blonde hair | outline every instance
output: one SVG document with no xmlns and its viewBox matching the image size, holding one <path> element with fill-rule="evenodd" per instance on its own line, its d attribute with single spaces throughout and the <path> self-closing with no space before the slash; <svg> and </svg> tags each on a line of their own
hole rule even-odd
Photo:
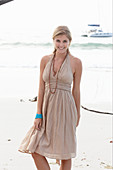
<svg viewBox="0 0 113 170">
<path fill-rule="evenodd" d="M 71 44 L 72 38 L 71 33 L 68 27 L 66 26 L 58 26 L 53 33 L 52 39 L 54 40 L 56 36 L 61 35 L 66 35 L 67 39 L 68 38 Z M 56 51 L 56 49 L 54 49 L 53 53 L 57 52 Z M 68 48 L 68 52 L 69 54 L 69 50 Z"/>
</svg>

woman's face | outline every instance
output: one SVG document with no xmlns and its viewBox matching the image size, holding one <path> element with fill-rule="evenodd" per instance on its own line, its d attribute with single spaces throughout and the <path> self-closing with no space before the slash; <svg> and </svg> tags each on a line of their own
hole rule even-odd
<svg viewBox="0 0 113 170">
<path fill-rule="evenodd" d="M 54 46 L 58 53 L 65 53 L 69 47 L 70 43 L 69 39 L 65 36 L 67 35 L 58 35 L 60 36 L 56 36 L 53 41 L 54 42 Z"/>
</svg>

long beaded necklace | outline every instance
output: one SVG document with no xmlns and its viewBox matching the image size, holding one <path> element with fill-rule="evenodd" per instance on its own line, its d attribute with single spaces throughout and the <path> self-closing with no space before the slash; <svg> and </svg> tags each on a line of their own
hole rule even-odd
<svg viewBox="0 0 113 170">
<path fill-rule="evenodd" d="M 54 67 L 54 63 L 55 53 L 54 55 L 50 66 L 49 77 L 49 85 L 50 93 L 54 94 L 56 92 L 58 79 L 58 74 L 60 70 L 59 68 L 58 72 L 56 72 L 57 76 L 56 79 L 56 83 L 55 90 L 53 92 L 51 89 L 50 79 L 51 71 L 51 67 L 53 62 L 53 71 L 55 74 Z M 61 64 L 60 68 L 61 68 L 62 64 Z M 67 54 L 66 55 L 67 57 Z"/>
</svg>

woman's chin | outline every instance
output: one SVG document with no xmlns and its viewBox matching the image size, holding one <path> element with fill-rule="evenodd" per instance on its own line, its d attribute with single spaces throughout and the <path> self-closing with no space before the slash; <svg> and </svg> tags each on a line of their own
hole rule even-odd
<svg viewBox="0 0 113 170">
<path fill-rule="evenodd" d="M 58 50 L 57 51 L 59 54 L 63 54 L 67 52 L 67 50 Z"/>
</svg>

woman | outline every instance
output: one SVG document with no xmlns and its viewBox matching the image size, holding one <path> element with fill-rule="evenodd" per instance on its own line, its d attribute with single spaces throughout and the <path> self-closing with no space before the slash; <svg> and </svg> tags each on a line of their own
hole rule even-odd
<svg viewBox="0 0 113 170">
<path fill-rule="evenodd" d="M 37 113 L 34 121 L 34 125 L 29 131 L 24 139 L 21 144 L 19 151 L 26 153 L 31 153 L 34 160 L 36 166 L 38 170 L 50 170 L 49 162 L 48 164 L 46 157 L 51 158 L 58 160 L 61 160 L 61 165 L 60 170 L 71 170 L 71 159 L 76 156 L 76 127 L 78 126 L 80 118 L 80 83 L 82 71 L 82 65 L 81 60 L 71 55 L 69 51 L 69 47 L 72 39 L 70 31 L 67 26 L 60 26 L 55 29 L 53 34 L 54 52 L 50 55 L 45 56 L 41 59 L 40 66 L 40 76 L 38 97 L 37 108 Z M 73 81 L 72 93 L 71 90 L 71 85 Z"/>
</svg>

